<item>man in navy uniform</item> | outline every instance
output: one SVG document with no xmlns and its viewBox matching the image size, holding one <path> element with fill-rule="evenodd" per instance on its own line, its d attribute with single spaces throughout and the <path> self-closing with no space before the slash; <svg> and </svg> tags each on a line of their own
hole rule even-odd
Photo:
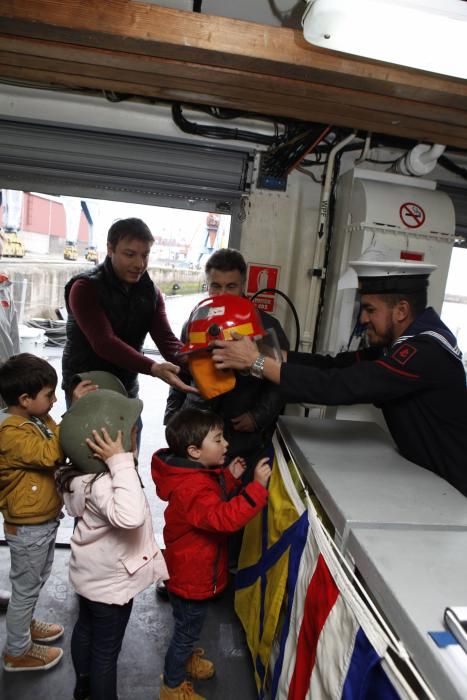
<svg viewBox="0 0 467 700">
<path fill-rule="evenodd" d="M 218 368 L 249 369 L 250 373 L 279 385 L 285 401 L 337 405 L 371 403 L 381 408 L 389 430 L 400 452 L 404 457 L 444 478 L 465 495 L 467 491 L 467 401 L 466 378 L 461 355 L 454 336 L 431 307 L 427 307 L 428 278 L 435 266 L 422 263 L 382 260 L 364 258 L 350 264 L 358 276 L 361 310 L 360 320 L 365 325 L 369 347 L 355 352 L 343 352 L 334 357 L 315 354 L 289 352 L 282 363 L 260 354 L 250 337 L 233 342 L 216 341 L 212 359 Z"/>
</svg>

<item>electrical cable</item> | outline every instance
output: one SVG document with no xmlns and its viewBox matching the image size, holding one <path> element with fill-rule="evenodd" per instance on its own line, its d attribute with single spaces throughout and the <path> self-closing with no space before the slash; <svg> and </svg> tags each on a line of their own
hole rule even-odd
<svg viewBox="0 0 467 700">
<path fill-rule="evenodd" d="M 295 169 L 296 170 L 301 173 L 306 175 L 312 179 L 316 184 L 318 184 L 322 185 L 324 181 L 324 175 L 320 178 L 316 177 L 312 172 L 300 166 L 296 166 Z"/>
<path fill-rule="evenodd" d="M 274 136 L 269 136 L 251 131 L 201 125 L 189 121 L 182 115 L 180 103 L 173 103 L 172 114 L 175 123 L 183 132 L 215 139 L 227 139 L 244 141 L 282 148 L 280 154 L 272 150 L 265 162 L 265 171 L 272 176 L 283 177 L 294 167 L 290 163 L 294 161 L 303 168 L 326 164 L 326 160 L 318 160 L 318 156 L 327 155 L 335 142 L 338 135 L 333 132 L 331 136 L 324 137 L 322 144 L 315 147 L 313 152 L 317 158 L 313 161 L 304 159 L 310 146 L 306 135 L 313 131 L 313 127 L 323 127 L 317 124 L 277 118 L 272 119 L 264 115 L 237 110 L 203 105 L 189 105 L 193 109 L 204 112 L 224 121 L 240 117 L 256 118 L 273 122 Z M 384 147 L 408 150 L 417 144 L 417 140 L 378 134 L 373 134 L 374 143 L 372 147 Z M 459 166 L 445 155 L 438 159 L 439 166 L 467 180 L 467 169 Z M 117 103 L 136 97 L 134 95 L 107 90 L 101 92 L 109 102 Z M 365 161 L 379 165 L 390 165 L 399 160 L 380 160 L 368 158 Z M 193 12 L 201 12 L 202 0 L 193 0 Z M 361 149 L 360 144 L 353 144 L 343 150 L 349 151 Z M 284 134 L 279 133 L 278 123 L 284 124 Z M 300 160 L 300 153 L 303 153 L 303 160 Z M 304 126 L 308 130 L 303 132 Z"/>
<path fill-rule="evenodd" d="M 246 130 L 204 125 L 188 120 L 183 114 L 181 103 L 172 103 L 172 116 L 175 124 L 184 132 L 209 138 L 219 139 L 240 140 L 270 146 L 263 156 L 262 167 L 263 171 L 269 175 L 277 177 L 285 177 L 295 165 L 300 164 L 305 155 L 311 150 L 315 151 L 331 127 L 321 124 L 312 124 L 290 120 L 273 120 L 274 135 L 272 136 Z M 251 118 L 255 116 L 249 113 L 197 105 L 189 107 L 206 113 L 216 118 L 224 120 L 247 116 Z M 279 123 L 283 124 L 283 134 L 279 130 Z M 331 145 L 327 144 L 326 153 Z"/>
<path fill-rule="evenodd" d="M 294 160 L 287 170 L 287 175 L 302 161 L 303 157 L 307 155 L 314 150 L 315 147 L 319 145 L 319 143 L 323 140 L 330 130 L 332 128 L 330 124 L 324 128 L 324 129 L 312 143 L 305 149 L 304 153 L 299 156 L 296 160 Z"/>
<path fill-rule="evenodd" d="M 247 112 L 244 110 L 208 105 L 188 103 L 184 103 L 184 106 L 193 111 L 197 111 L 206 113 L 215 118 L 221 120 L 228 120 L 240 118 L 256 119 L 273 123 L 276 129 L 279 122 L 285 125 L 294 120 L 284 119 L 277 117 L 272 117 L 254 112 Z"/>
<path fill-rule="evenodd" d="M 329 145 L 325 146 L 318 146 L 313 153 L 321 158 L 322 155 L 327 155 L 330 151 L 333 145 Z M 327 165 L 327 159 L 319 162 L 315 161 L 311 161 L 304 160 L 300 165 L 303 167 L 313 167 L 319 165 Z M 361 144 L 355 143 L 349 145 L 342 149 L 342 152 L 347 152 L 357 150 L 361 150 Z"/>
<path fill-rule="evenodd" d="M 286 177 L 292 168 L 301 163 L 305 155 L 312 150 L 317 151 L 317 145 L 322 139 L 323 129 L 326 133 L 330 127 L 320 124 L 313 125 L 313 128 L 307 124 L 305 130 L 303 124 L 289 124 L 286 128 L 286 138 L 278 145 L 269 149 L 263 156 L 262 169 L 268 174 L 277 177 Z"/>
<path fill-rule="evenodd" d="M 183 132 L 208 138 L 247 141 L 271 147 L 262 156 L 262 169 L 265 174 L 275 177 L 285 177 L 294 167 L 314 167 L 318 165 L 326 165 L 327 159 L 322 157 L 328 155 L 338 136 L 348 132 L 341 130 L 329 134 L 330 127 L 320 124 L 276 119 L 272 120 L 275 135 L 271 136 L 241 129 L 203 125 L 189 120 L 183 114 L 181 103 L 172 103 L 172 115 L 175 123 Z M 267 119 L 267 117 L 237 110 L 201 105 L 189 105 L 190 109 L 206 113 L 213 117 L 224 121 L 242 117 Z M 346 147 L 345 151 L 361 150 L 361 144 L 355 143 Z M 315 159 L 311 161 L 305 157 L 312 149 Z M 370 160 L 370 162 L 386 164 L 386 161 Z M 283 134 L 279 130 L 279 123 L 283 125 Z M 390 165 L 394 161 L 387 161 Z"/>
<path fill-rule="evenodd" d="M 232 109 L 200 105 L 191 105 L 191 109 L 196 109 L 224 121 L 242 117 L 266 119 L 272 122 L 274 132 L 272 136 L 242 129 L 236 129 L 203 125 L 191 122 L 183 116 L 181 103 L 172 103 L 172 116 L 175 123 L 185 133 L 216 139 L 243 141 L 269 146 L 269 150 L 264 153 L 262 160 L 262 173 L 275 177 L 285 177 L 295 168 L 300 168 L 300 172 L 304 173 L 303 168 L 311 168 L 320 165 L 325 166 L 327 161 L 321 157 L 328 155 L 339 133 L 325 134 L 319 141 L 316 136 L 316 128 L 322 129 L 324 125 L 284 119 L 271 119 L 265 116 Z M 395 147 L 407 150 L 414 146 L 417 142 L 412 139 L 404 139 L 387 135 L 373 134 L 374 143 L 373 147 Z M 438 160 L 439 166 L 467 180 L 467 169 L 459 166 L 444 154 Z M 116 103 L 130 99 L 133 95 L 104 90 L 102 93 L 108 101 Z M 372 158 L 365 158 L 367 162 L 379 165 L 391 165 L 398 160 L 379 160 Z M 193 12 L 201 12 L 202 0 L 193 0 Z M 361 144 L 351 144 L 342 151 L 360 150 Z M 312 150 L 315 159 L 310 161 L 305 156 Z M 316 183 L 321 181 L 309 173 Z M 283 125 L 283 134 L 279 129 L 279 123 Z"/>
<path fill-rule="evenodd" d="M 113 103 L 117 103 L 125 101 L 134 96 L 126 93 L 118 93 L 114 91 L 104 90 L 102 92 L 106 100 Z"/>
<path fill-rule="evenodd" d="M 271 288 L 267 287 L 256 292 L 250 297 L 250 301 L 252 301 L 258 296 L 265 293 L 270 293 L 277 294 L 286 300 L 287 304 L 288 303 L 294 317 L 296 329 L 296 337 L 295 342 L 294 351 L 297 352 L 299 348 L 300 340 L 301 333 L 300 324 L 297 312 L 293 303 L 289 297 L 285 293 L 280 290 L 275 288 Z"/>
<path fill-rule="evenodd" d="M 458 175 L 464 179 L 467 179 L 467 169 L 463 168 L 464 167 L 459 166 L 443 154 L 438 160 L 439 165 L 445 168 L 445 169 Z"/>
<path fill-rule="evenodd" d="M 276 144 L 276 137 L 248 131 L 223 127 L 217 127 L 202 125 L 192 122 L 185 118 L 182 113 L 182 108 L 180 103 L 172 103 L 172 116 L 175 123 L 180 129 L 186 133 L 203 136 L 215 139 L 241 140 L 266 145 Z"/>
<path fill-rule="evenodd" d="M 375 163 L 373 164 L 389 165 L 393 164 L 399 160 L 399 156 L 398 158 L 391 160 L 380 160 L 369 158 L 365 158 L 365 162 Z"/>
</svg>

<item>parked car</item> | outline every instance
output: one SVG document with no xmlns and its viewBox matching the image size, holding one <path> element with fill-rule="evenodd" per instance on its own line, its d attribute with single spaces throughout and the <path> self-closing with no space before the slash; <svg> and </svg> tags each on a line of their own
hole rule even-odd
<svg viewBox="0 0 467 700">
<path fill-rule="evenodd" d="M 90 246 L 86 248 L 85 257 L 86 260 L 97 264 L 98 262 L 98 255 L 97 248 L 94 246 Z"/>
<path fill-rule="evenodd" d="M 5 257 L 12 257 L 23 258 L 25 254 L 25 247 L 19 236 L 17 232 L 9 231 L 2 231 L 2 249 L 3 247 L 2 255 Z"/>
<path fill-rule="evenodd" d="M 64 260 L 78 260 L 78 251 L 77 244 L 72 241 L 66 241 L 64 248 Z"/>
</svg>

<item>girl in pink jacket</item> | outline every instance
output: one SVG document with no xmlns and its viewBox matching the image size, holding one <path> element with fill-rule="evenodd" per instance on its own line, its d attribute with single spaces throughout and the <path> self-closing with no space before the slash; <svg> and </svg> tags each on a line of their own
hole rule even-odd
<svg viewBox="0 0 467 700">
<path fill-rule="evenodd" d="M 168 575 L 163 556 L 155 542 L 150 511 L 135 465 L 133 452 L 125 450 L 122 443 L 122 433 L 119 429 L 114 440 L 106 429 L 92 430 L 92 438 L 85 439 L 90 449 L 88 463 L 101 460 L 101 473 L 79 473 L 80 465 L 71 455 L 73 466 L 64 469 L 59 481 L 68 513 L 78 519 L 71 541 L 70 579 L 79 597 L 79 616 L 72 634 L 71 653 L 77 679 L 73 700 L 117 700 L 117 661 L 135 595 L 156 581 L 166 579 Z M 104 392 L 99 390 L 89 395 L 88 403 L 94 404 Z M 106 423 L 105 418 L 101 415 L 100 424 Z M 124 398 L 125 402 L 140 401 Z"/>
</svg>

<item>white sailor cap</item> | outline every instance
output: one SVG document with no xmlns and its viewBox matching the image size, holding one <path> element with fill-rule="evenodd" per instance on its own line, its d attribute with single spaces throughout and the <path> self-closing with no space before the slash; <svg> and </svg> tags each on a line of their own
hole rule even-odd
<svg viewBox="0 0 467 700">
<path fill-rule="evenodd" d="M 376 294 L 407 293 L 419 291 L 427 288 L 429 275 L 436 269 L 436 265 L 426 263 L 422 261 L 401 259 L 395 260 L 395 250 L 370 247 L 364 252 L 359 260 L 349 261 L 349 268 L 340 279 L 338 285 L 338 289 L 357 288 L 361 294 Z"/>
</svg>

